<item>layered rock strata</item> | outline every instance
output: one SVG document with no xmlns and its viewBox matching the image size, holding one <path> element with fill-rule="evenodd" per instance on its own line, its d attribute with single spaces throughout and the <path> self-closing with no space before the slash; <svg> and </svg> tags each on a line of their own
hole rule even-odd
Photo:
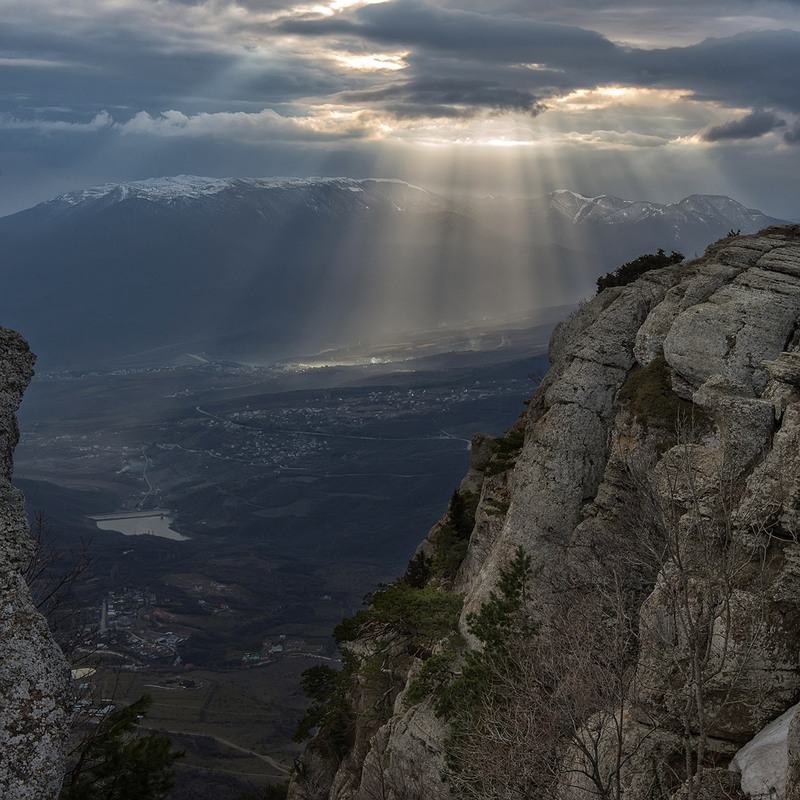
<svg viewBox="0 0 800 800">
<path fill-rule="evenodd" d="M 727 769 L 738 749 L 800 699 L 800 334 L 800 226 L 787 226 L 718 241 L 699 259 L 648 273 L 632 284 L 603 291 L 555 329 L 550 346 L 551 368 L 527 409 L 522 449 L 508 462 L 486 457 L 485 440 L 462 488 L 481 492 L 467 551 L 451 587 L 465 598 L 459 631 L 469 647 L 479 646 L 469 629 L 468 615 L 479 610 L 496 588 L 500 572 L 520 546 L 533 557 L 533 597 L 542 652 L 551 652 L 570 610 L 608 605 L 614 586 L 625 586 L 624 610 L 603 620 L 610 633 L 621 617 L 633 621 L 620 679 L 624 690 L 604 712 L 618 735 L 614 742 L 599 729 L 599 705 L 558 744 L 561 776 L 551 783 L 555 796 L 581 800 L 598 795 L 586 758 L 594 758 L 595 776 L 608 775 L 617 797 L 722 797 L 738 790 L 738 777 Z M 312 754 L 327 776 L 317 796 L 346 800 L 376 796 L 446 798 L 450 790 L 442 781 L 447 721 L 434 714 L 431 700 L 409 705 L 403 696 L 421 664 L 405 661 L 396 677 L 393 712 L 386 721 L 356 722 L 357 749 L 342 759 L 324 758 L 315 740 L 300 763 L 310 768 Z M 444 519 L 421 545 L 420 553 L 434 554 Z M 302 781 L 294 781 L 290 797 L 310 797 Z M 375 795 L 366 780 L 379 772 L 383 794 Z M 574 746 L 591 739 L 596 746 L 591 757 Z M 422 789 L 415 794 L 407 790 L 411 774 Z M 788 771 L 796 773 L 796 758 L 790 746 Z M 356 721 L 370 716 L 356 703 Z"/>
<path fill-rule="evenodd" d="M 15 413 L 33 374 L 34 358 L 22 336 L 0 327 L 0 796 L 6 800 L 40 800 L 57 797 L 62 777 L 71 707 L 70 698 L 70 671 L 64 656 L 52 638 L 46 622 L 34 606 L 22 572 L 34 552 L 22 494 L 11 485 L 13 452 L 19 437 Z"/>
</svg>

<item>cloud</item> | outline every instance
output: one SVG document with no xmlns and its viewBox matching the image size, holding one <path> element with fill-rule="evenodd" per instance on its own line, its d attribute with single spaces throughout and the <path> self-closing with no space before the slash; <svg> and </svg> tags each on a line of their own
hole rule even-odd
<svg viewBox="0 0 800 800">
<path fill-rule="evenodd" d="M 762 136 L 786 125 L 786 121 L 772 111 L 754 110 L 744 117 L 716 125 L 709 126 L 698 134 L 700 139 L 707 142 L 715 142 L 727 140 L 752 139 Z"/>
<path fill-rule="evenodd" d="M 456 9 L 443 9 L 418 0 L 395 0 L 388 2 L 363 6 L 350 13 L 318 18 L 288 19 L 278 27 L 287 33 L 319 37 L 331 36 L 356 37 L 375 43 L 408 46 L 470 59 L 511 64 L 536 62 L 559 65 L 563 63 L 588 65 L 592 60 L 613 58 L 617 50 L 616 46 L 599 34 L 574 26 L 539 22 L 516 16 L 499 16 Z"/>
<path fill-rule="evenodd" d="M 375 128 L 369 116 L 355 113 L 325 113 L 303 118 L 286 118 L 268 108 L 257 113 L 236 112 L 200 113 L 190 116 L 176 110 L 170 110 L 154 116 L 142 110 L 128 121 L 114 126 L 123 135 L 147 135 L 170 138 L 175 137 L 213 137 L 223 139 L 233 139 L 245 143 L 290 142 L 315 142 L 365 138 L 375 133 Z"/>
<path fill-rule="evenodd" d="M 452 118 L 470 118 L 485 110 L 520 112 L 534 116 L 544 111 L 545 107 L 532 93 L 486 81 L 448 78 L 418 78 L 405 82 L 373 89 L 340 93 L 339 99 L 345 103 L 378 104 L 397 118 L 447 117 Z"/>
<path fill-rule="evenodd" d="M 0 152 L 6 181 L 21 152 L 31 154 L 28 164 L 57 165 L 77 176 L 81 163 L 110 165 L 112 178 L 125 169 L 127 177 L 182 171 L 217 174 L 223 169 L 262 174 L 266 163 L 280 171 L 316 156 L 337 164 L 339 174 L 383 156 L 393 172 L 396 155 L 419 161 L 418 143 L 464 144 L 463 150 L 492 141 L 551 146 L 554 162 L 576 164 L 580 153 L 624 154 L 628 163 L 646 152 L 655 167 L 669 150 L 689 151 L 688 145 L 660 147 L 664 142 L 691 142 L 698 154 L 748 149 L 797 162 L 800 112 L 800 0 L 726 0 L 722 15 L 719 0 L 614 0 L 392 0 L 123 0 L 0 0 L 3 10 L 0 43 Z M 105 179 L 97 168 L 91 180 Z"/>
<path fill-rule="evenodd" d="M 62 69 L 71 65 L 65 62 L 45 59 L 15 57 L 5 58 L 0 58 L 0 68 L 16 68 L 49 69 Z"/>
<path fill-rule="evenodd" d="M 795 125 L 784 133 L 783 139 L 786 144 L 793 145 L 800 144 L 800 122 L 796 122 Z"/>
<path fill-rule="evenodd" d="M 692 91 L 698 99 L 709 100 L 731 107 L 769 107 L 791 112 L 800 112 L 800 95 L 797 91 L 795 75 L 800 74 L 800 32 L 791 30 L 755 31 L 719 39 L 709 39 L 692 46 L 631 53 L 629 67 L 632 76 L 637 74 L 644 85 L 678 87 Z"/>
<path fill-rule="evenodd" d="M 491 14 L 434 5 L 422 0 L 393 0 L 383 3 L 368 5 L 325 16 L 288 18 L 276 24 L 276 30 L 325 43 L 334 41 L 340 46 L 368 43 L 372 47 L 404 48 L 408 70 L 397 80 L 420 79 L 431 76 L 482 80 L 544 100 L 577 89 L 589 89 L 612 84 L 677 90 L 732 108 L 768 106 L 787 111 L 800 111 L 800 94 L 796 90 L 795 76 L 800 73 L 800 30 L 756 30 L 675 47 L 649 48 L 621 46 L 603 35 L 581 27 L 536 20 L 519 13 Z M 658 10 L 630 0 L 624 6 L 641 21 L 645 10 L 658 18 Z M 710 15 L 710 3 L 694 4 Z M 682 5 L 688 15 L 693 5 L 685 1 Z M 572 6 L 588 6 L 573 0 Z M 526 65 L 536 65 L 536 69 L 522 69 Z"/>
<path fill-rule="evenodd" d="M 13 131 L 31 131 L 43 134 L 62 133 L 93 133 L 112 128 L 113 120 L 107 111 L 101 111 L 88 122 L 75 122 L 64 120 L 50 120 L 34 118 L 30 119 L 21 119 L 11 114 L 5 113 L 0 113 L 0 130 Z"/>
<path fill-rule="evenodd" d="M 554 137 L 550 140 L 550 144 L 559 143 L 570 145 L 589 145 L 592 150 L 634 150 L 663 147 L 670 144 L 670 140 L 656 135 L 636 133 L 629 131 L 618 131 L 597 129 L 587 133 L 572 132 Z"/>
</svg>

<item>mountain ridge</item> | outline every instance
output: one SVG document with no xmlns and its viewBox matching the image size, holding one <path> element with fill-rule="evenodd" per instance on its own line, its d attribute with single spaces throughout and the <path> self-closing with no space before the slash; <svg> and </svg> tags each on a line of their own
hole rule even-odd
<svg viewBox="0 0 800 800">
<path fill-rule="evenodd" d="M 218 178 L 190 175 L 177 175 L 126 182 L 108 183 L 67 192 L 33 207 L 66 205 L 74 206 L 111 197 L 116 202 L 135 198 L 165 203 L 213 197 L 227 190 L 234 191 L 244 189 L 256 191 L 340 188 L 357 192 L 372 184 L 387 184 L 415 192 L 417 196 L 429 198 L 441 207 L 450 204 L 446 197 L 396 178 L 378 178 L 320 177 L 298 178 L 285 177 L 251 178 L 236 177 Z M 732 222 L 746 220 L 761 227 L 788 222 L 763 214 L 759 209 L 751 209 L 724 195 L 693 194 L 672 203 L 659 203 L 642 199 L 630 200 L 607 194 L 589 197 L 563 187 L 528 201 L 512 198 L 491 198 L 508 203 L 526 203 L 545 206 L 551 212 L 559 213 L 573 222 L 603 222 L 610 225 L 622 221 L 631 222 L 629 211 L 639 220 L 652 216 L 668 216 L 677 212 L 699 212 L 698 205 Z M 473 201 L 476 207 L 487 201 Z"/>
</svg>

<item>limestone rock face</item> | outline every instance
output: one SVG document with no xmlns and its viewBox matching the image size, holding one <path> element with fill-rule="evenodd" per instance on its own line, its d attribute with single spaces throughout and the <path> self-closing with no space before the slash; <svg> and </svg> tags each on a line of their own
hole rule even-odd
<svg viewBox="0 0 800 800">
<path fill-rule="evenodd" d="M 769 796 L 772 790 L 782 797 L 786 797 L 787 775 L 789 764 L 788 741 L 789 733 L 798 709 L 796 704 L 762 730 L 736 754 L 730 765 L 730 771 L 739 773 L 741 790 L 750 796 Z"/>
<path fill-rule="evenodd" d="M 564 607 L 591 608 L 607 603 L 614 586 L 624 586 L 625 618 L 634 620 L 624 673 L 625 693 L 606 717 L 624 723 L 624 735 L 600 742 L 596 764 L 583 764 L 573 744 L 592 735 L 592 714 L 563 747 L 564 761 L 585 775 L 615 775 L 622 799 L 736 797 L 738 778 L 727 769 L 737 750 L 800 698 L 800 226 L 787 226 L 718 241 L 701 258 L 648 273 L 629 285 L 605 290 L 555 329 L 549 351 L 552 366 L 529 405 L 522 447 L 508 463 L 477 457 L 464 486 L 480 494 L 469 545 L 452 587 L 465 596 L 459 631 L 471 648 L 479 645 L 468 632 L 467 616 L 486 601 L 518 545 L 533 558 L 533 604 L 539 615 L 538 637 L 558 642 L 556 622 Z M 384 764 L 385 787 L 400 786 L 410 771 L 424 777 L 426 792 L 410 794 L 388 789 L 380 797 L 439 797 L 443 788 L 435 778 L 448 727 L 423 706 L 395 705 L 394 715 L 370 736 L 365 759 L 342 762 L 328 797 L 343 800 L 359 797 L 367 764 Z M 800 725 L 789 730 L 787 797 L 795 798 L 800 772 Z M 576 780 L 558 796 L 589 800 L 597 788 Z M 432 556 L 436 545 L 436 526 L 419 551 Z M 407 681 L 420 668 L 418 663 L 405 671 Z M 294 786 L 290 797 L 304 797 Z M 437 769 L 422 766 L 427 757 Z"/>
<path fill-rule="evenodd" d="M 23 339 L 13 331 L 0 328 L 0 796 L 6 800 L 43 800 L 56 797 L 61 783 L 70 714 L 70 673 L 65 658 L 53 640 L 46 623 L 34 606 L 21 572 L 33 549 L 22 494 L 10 484 L 13 452 L 19 437 L 15 413 L 33 373 L 34 358 Z"/>
</svg>

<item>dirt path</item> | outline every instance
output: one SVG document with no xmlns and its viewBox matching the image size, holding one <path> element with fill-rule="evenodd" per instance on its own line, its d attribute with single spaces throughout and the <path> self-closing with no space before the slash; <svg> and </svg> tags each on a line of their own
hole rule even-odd
<svg viewBox="0 0 800 800">
<path fill-rule="evenodd" d="M 188 737 L 197 737 L 212 738 L 218 742 L 230 748 L 256 758 L 268 764 L 280 774 L 275 777 L 285 778 L 290 775 L 290 769 L 271 757 L 251 750 L 237 744 L 231 741 L 210 733 L 201 733 L 179 730 L 174 730 L 148 727 L 139 725 L 138 729 L 150 732 L 165 732 L 172 735 Z"/>
</svg>

